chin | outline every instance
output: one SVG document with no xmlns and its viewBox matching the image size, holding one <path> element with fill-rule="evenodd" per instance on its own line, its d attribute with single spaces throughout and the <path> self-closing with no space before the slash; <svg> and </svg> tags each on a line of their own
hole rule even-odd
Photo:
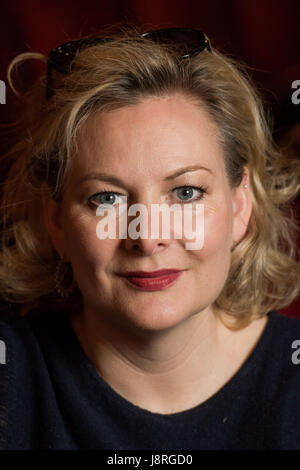
<svg viewBox="0 0 300 470">
<path fill-rule="evenodd" d="M 130 309 L 127 309 L 122 317 L 122 321 L 138 329 L 148 331 L 160 331 L 175 327 L 193 314 L 188 311 L 186 304 L 182 309 L 179 304 L 173 301 L 165 305 L 165 302 L 160 303 L 159 301 L 152 301 L 150 305 L 146 305 L 138 307 L 136 305 Z"/>
</svg>

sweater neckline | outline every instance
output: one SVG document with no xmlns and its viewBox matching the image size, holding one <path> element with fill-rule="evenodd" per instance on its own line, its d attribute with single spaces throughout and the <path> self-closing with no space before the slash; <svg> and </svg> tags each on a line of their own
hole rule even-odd
<svg viewBox="0 0 300 470">
<path fill-rule="evenodd" d="M 220 400 L 223 400 L 225 395 L 230 395 L 246 376 L 253 370 L 261 356 L 261 352 L 266 348 L 273 333 L 275 320 L 281 315 L 276 311 L 271 311 L 267 314 L 269 318 L 256 344 L 241 366 L 229 380 L 225 384 L 206 400 L 195 406 L 186 410 L 173 413 L 164 414 L 151 411 L 134 404 L 121 395 L 107 383 L 86 355 L 72 327 L 68 317 L 67 318 L 68 328 L 72 337 L 75 346 L 78 353 L 82 368 L 86 373 L 96 381 L 111 399 L 127 410 L 135 415 L 141 415 L 150 419 L 173 420 L 184 418 L 191 418 L 201 410 L 208 409 L 217 405 Z"/>
</svg>

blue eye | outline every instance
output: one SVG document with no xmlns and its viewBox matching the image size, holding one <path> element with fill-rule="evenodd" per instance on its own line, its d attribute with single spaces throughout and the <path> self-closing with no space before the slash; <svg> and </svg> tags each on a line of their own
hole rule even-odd
<svg viewBox="0 0 300 470">
<path fill-rule="evenodd" d="M 172 191 L 177 191 L 177 194 L 181 201 L 182 202 L 191 202 L 202 199 L 207 191 L 206 189 L 201 186 L 200 187 L 196 186 L 184 186 L 176 188 Z M 196 192 L 196 198 L 194 192 Z M 197 195 L 198 192 L 198 197 Z"/>
<path fill-rule="evenodd" d="M 172 190 L 172 192 L 176 191 L 179 199 L 180 203 L 187 203 L 196 201 L 202 199 L 207 191 L 207 188 L 203 188 L 202 186 L 182 186 L 176 188 Z M 102 205 L 109 205 L 113 206 L 117 204 L 122 202 L 122 197 L 126 199 L 126 196 L 116 192 L 108 191 L 104 191 L 95 194 L 89 197 L 88 200 L 89 204 L 98 207 Z M 96 201 L 98 198 L 98 202 Z"/>
<path fill-rule="evenodd" d="M 98 206 L 104 204 L 114 206 L 116 202 L 120 202 L 117 198 L 122 196 L 121 194 L 114 192 L 105 192 L 107 191 L 103 192 L 97 193 L 88 198 L 88 202 L 94 205 Z M 95 203 L 92 199 L 98 198 L 99 203 Z"/>
</svg>

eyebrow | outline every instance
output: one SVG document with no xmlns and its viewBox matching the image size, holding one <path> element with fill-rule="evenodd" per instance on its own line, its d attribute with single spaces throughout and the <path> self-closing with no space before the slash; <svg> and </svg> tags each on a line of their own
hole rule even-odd
<svg viewBox="0 0 300 470">
<path fill-rule="evenodd" d="M 85 181 L 95 179 L 110 182 L 119 186 L 124 186 L 124 182 L 116 176 L 105 173 L 93 173 L 87 175 L 79 180 L 79 184 Z M 190 166 L 176 170 L 176 172 L 171 174 L 164 178 L 164 181 L 172 180 L 187 172 L 193 172 L 195 171 L 204 170 L 214 175 L 212 170 L 203 166 L 195 165 L 194 166 Z"/>
</svg>

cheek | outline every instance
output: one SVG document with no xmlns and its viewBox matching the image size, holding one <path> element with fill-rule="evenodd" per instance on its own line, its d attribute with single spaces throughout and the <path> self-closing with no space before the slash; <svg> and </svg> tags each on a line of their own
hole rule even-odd
<svg viewBox="0 0 300 470">
<path fill-rule="evenodd" d="M 204 241 L 203 246 L 200 250 L 187 252 L 194 269 L 195 277 L 194 289 L 205 293 L 205 297 L 207 304 L 213 303 L 224 287 L 230 267 L 231 251 L 232 215 L 228 206 L 223 204 L 218 207 L 206 207 L 204 219 Z"/>
<path fill-rule="evenodd" d="M 108 240 L 100 240 L 96 234 L 96 230 L 98 219 L 80 215 L 71 215 L 66 220 L 64 228 L 67 251 L 73 264 L 74 269 L 78 272 L 83 271 L 87 274 L 87 271 L 94 272 L 99 271 L 99 266 L 105 266 L 112 257 L 115 250 L 116 240 L 106 239 Z"/>
<path fill-rule="evenodd" d="M 232 232 L 232 212 L 229 204 L 219 203 L 220 204 L 209 205 L 205 205 L 204 214 L 204 238 L 203 247 L 195 253 L 197 257 L 203 260 L 220 256 L 222 260 L 226 259 L 226 251 L 228 251 L 228 255 L 230 255 Z"/>
</svg>

